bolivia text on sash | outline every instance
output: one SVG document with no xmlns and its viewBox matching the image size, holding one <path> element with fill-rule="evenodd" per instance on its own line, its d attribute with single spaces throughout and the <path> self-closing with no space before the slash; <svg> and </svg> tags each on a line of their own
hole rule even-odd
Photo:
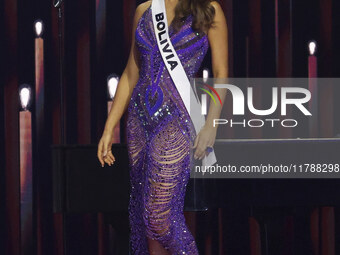
<svg viewBox="0 0 340 255">
<path fill-rule="evenodd" d="M 162 49 L 163 52 L 167 54 L 166 59 L 167 59 L 167 63 L 170 65 L 171 69 L 171 71 L 175 69 L 178 64 L 177 61 L 172 60 L 174 57 L 174 53 L 173 55 L 172 49 L 169 49 L 170 44 L 169 46 L 168 38 L 166 38 L 162 40 L 162 36 L 166 34 L 164 19 L 164 14 L 162 13 L 160 13 L 155 16 L 156 17 L 158 33 L 159 40 L 161 45 L 165 44 L 165 45 Z"/>
</svg>

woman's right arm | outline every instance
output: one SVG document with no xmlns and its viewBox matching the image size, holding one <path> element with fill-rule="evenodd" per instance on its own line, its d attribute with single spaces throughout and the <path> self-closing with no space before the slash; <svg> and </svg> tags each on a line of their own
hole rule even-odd
<svg viewBox="0 0 340 255">
<path fill-rule="evenodd" d="M 135 33 L 137 26 L 139 20 L 144 12 L 147 8 L 147 1 L 137 7 L 135 12 L 132 33 L 132 41 L 131 48 L 127 64 L 119 81 L 116 92 L 114 100 L 107 119 L 105 125 L 102 137 L 99 142 L 97 155 L 100 162 L 103 167 L 105 162 L 110 165 L 111 165 L 115 159 L 111 152 L 112 140 L 113 132 L 115 127 L 119 122 L 127 107 L 131 98 L 132 92 L 138 81 L 139 77 L 139 64 L 138 62 L 139 58 L 137 49 L 135 43 Z"/>
<path fill-rule="evenodd" d="M 105 125 L 104 132 L 113 133 L 114 128 L 120 120 L 126 109 L 128 105 L 131 98 L 132 92 L 138 81 L 139 77 L 139 65 L 138 61 L 139 57 L 135 43 L 135 31 L 139 20 L 143 10 L 143 6 L 139 5 L 136 10 L 134 18 L 132 34 L 132 43 L 130 53 L 127 64 L 120 79 L 118 84 L 116 93 L 110 112 Z"/>
</svg>

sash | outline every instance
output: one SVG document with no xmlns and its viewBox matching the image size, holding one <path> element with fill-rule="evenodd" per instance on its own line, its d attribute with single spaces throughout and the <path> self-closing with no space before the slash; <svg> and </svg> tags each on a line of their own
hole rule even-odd
<svg viewBox="0 0 340 255">
<path fill-rule="evenodd" d="M 197 135 L 205 123 L 205 119 L 201 112 L 201 106 L 199 101 L 194 93 L 189 80 L 178 56 L 173 46 L 169 36 L 165 4 L 163 0 L 152 0 L 152 16 L 154 29 L 158 47 L 165 65 L 181 97 L 189 116 L 190 116 Z M 217 162 L 214 150 L 202 159 L 202 166 L 210 166 Z M 190 98 L 192 98 L 192 107 L 190 107 Z"/>
</svg>

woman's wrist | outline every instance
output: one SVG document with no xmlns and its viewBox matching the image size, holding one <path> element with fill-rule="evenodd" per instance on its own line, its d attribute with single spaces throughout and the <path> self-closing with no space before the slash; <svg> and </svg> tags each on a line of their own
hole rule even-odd
<svg viewBox="0 0 340 255">
<path fill-rule="evenodd" d="M 204 128 L 217 131 L 218 125 L 215 125 L 215 127 L 212 123 L 208 124 L 210 122 L 206 122 L 204 126 Z"/>
<path fill-rule="evenodd" d="M 115 128 L 109 127 L 105 127 L 103 133 L 103 135 L 112 135 L 113 133 L 113 129 Z"/>
</svg>

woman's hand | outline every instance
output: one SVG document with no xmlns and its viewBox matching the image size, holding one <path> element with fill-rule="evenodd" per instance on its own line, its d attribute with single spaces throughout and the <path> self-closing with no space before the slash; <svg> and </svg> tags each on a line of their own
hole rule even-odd
<svg viewBox="0 0 340 255">
<path fill-rule="evenodd" d="M 112 141 L 113 137 L 112 133 L 104 131 L 104 132 L 99 142 L 98 147 L 97 156 L 103 168 L 104 166 L 105 162 L 109 165 L 111 166 L 114 162 L 115 161 L 115 157 L 113 156 L 111 148 L 112 148 Z"/>
<path fill-rule="evenodd" d="M 196 148 L 195 152 L 194 153 L 194 159 L 198 159 L 202 160 L 205 155 L 208 155 L 208 152 L 206 152 L 206 148 L 208 147 L 212 147 L 215 141 L 217 131 L 217 127 L 203 126 L 203 127 L 198 134 L 195 139 L 194 144 L 192 148 Z"/>
</svg>

